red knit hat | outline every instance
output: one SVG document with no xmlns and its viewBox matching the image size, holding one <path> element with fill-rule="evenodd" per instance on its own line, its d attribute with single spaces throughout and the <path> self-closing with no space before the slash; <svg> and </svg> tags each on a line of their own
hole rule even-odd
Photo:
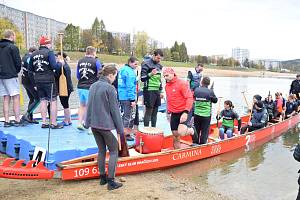
<svg viewBox="0 0 300 200">
<path fill-rule="evenodd" d="M 175 74 L 175 72 L 173 68 L 169 67 L 165 67 L 163 70 L 163 74 Z"/>
<path fill-rule="evenodd" d="M 39 40 L 40 45 L 52 44 L 51 43 L 51 39 L 50 39 L 46 36 L 41 36 Z"/>
</svg>

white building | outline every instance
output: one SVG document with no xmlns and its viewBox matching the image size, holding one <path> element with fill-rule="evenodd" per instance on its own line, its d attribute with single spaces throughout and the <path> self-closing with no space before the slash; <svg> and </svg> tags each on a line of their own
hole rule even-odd
<svg viewBox="0 0 300 200">
<path fill-rule="evenodd" d="M 247 57 L 248 60 L 250 58 L 250 54 L 248 49 L 242 49 L 238 47 L 234 48 L 232 50 L 232 56 L 234 59 L 239 61 L 242 66 L 243 64 L 243 63 Z"/>
<path fill-rule="evenodd" d="M 7 5 L 0 4 L 0 18 L 5 18 L 9 20 L 18 27 L 18 28 L 23 34 L 25 41 L 26 47 L 27 49 L 32 46 L 38 46 L 38 40 L 41 35 L 46 35 L 51 38 L 53 45 L 58 33 L 59 32 L 63 31 L 67 25 L 66 23 L 60 22 L 52 19 L 39 16 L 29 12 L 23 11 L 6 6 Z"/>
</svg>

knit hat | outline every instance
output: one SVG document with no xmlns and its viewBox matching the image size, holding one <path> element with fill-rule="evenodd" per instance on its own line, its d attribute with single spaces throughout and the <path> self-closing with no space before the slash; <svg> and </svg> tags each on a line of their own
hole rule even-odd
<svg viewBox="0 0 300 200">
<path fill-rule="evenodd" d="M 50 39 L 46 36 L 41 36 L 39 40 L 40 45 L 52 44 L 51 43 L 51 39 Z"/>
<path fill-rule="evenodd" d="M 175 72 L 173 68 L 169 67 L 165 67 L 163 70 L 163 74 L 175 74 Z"/>
<path fill-rule="evenodd" d="M 261 96 L 257 94 L 258 95 L 254 95 L 254 97 L 257 101 L 261 101 L 262 97 Z"/>
<path fill-rule="evenodd" d="M 256 106 L 260 109 L 264 108 L 262 107 L 264 106 L 262 101 L 258 101 L 257 103 L 256 101 Z"/>
</svg>

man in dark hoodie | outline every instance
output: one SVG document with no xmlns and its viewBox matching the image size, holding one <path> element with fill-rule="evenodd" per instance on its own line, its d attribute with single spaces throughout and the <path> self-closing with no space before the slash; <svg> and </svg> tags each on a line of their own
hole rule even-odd
<svg viewBox="0 0 300 200">
<path fill-rule="evenodd" d="M 64 63 L 63 59 L 56 63 L 55 54 L 51 49 L 52 45 L 51 44 L 51 40 L 46 36 L 41 36 L 39 40 L 40 45 L 39 50 L 33 52 L 30 58 L 28 69 L 28 74 L 31 82 L 35 84 L 34 86 L 37 91 L 39 97 L 41 102 L 42 128 L 49 128 L 49 125 L 53 129 L 63 128 L 62 124 L 57 124 L 56 117 L 57 119 L 57 90 L 55 84 L 55 79 L 53 70 L 57 70 L 61 68 Z M 51 121 L 48 125 L 47 121 L 46 123 L 47 107 L 49 101 L 51 105 L 51 111 L 50 116 Z"/>
<path fill-rule="evenodd" d="M 14 43 L 16 39 L 15 33 L 11 30 L 5 30 L 3 34 L 5 38 L 0 41 L 0 95 L 3 96 L 3 109 L 5 121 L 4 123 L 4 127 L 9 127 L 13 125 L 18 126 L 20 125 L 20 96 L 18 78 L 18 74 L 21 69 L 21 60 L 19 50 Z M 9 107 L 11 96 L 13 100 L 13 109 L 15 117 L 15 123 L 11 123 L 9 120 Z"/>
<path fill-rule="evenodd" d="M 143 94 L 144 98 L 144 102 L 146 109 L 144 117 L 144 126 L 148 128 L 150 120 L 151 118 L 151 125 L 152 127 L 156 127 L 157 117 L 158 108 L 161 104 L 161 98 L 163 97 L 162 92 L 161 94 L 162 90 L 161 75 L 163 66 L 160 63 L 161 60 L 163 56 L 163 54 L 162 50 L 159 49 L 155 50 L 153 54 L 152 59 L 145 60 L 142 64 L 141 73 L 141 81 L 144 82 Z"/>
<path fill-rule="evenodd" d="M 32 83 L 29 77 L 28 73 L 28 69 L 30 58 L 30 57 L 35 50 L 36 52 L 37 48 L 35 47 L 30 47 L 28 51 L 22 58 L 22 83 L 27 93 L 29 99 L 28 108 L 26 112 L 22 117 L 21 120 L 26 121 L 30 123 L 34 123 L 36 124 L 39 122 L 35 120 L 33 118 L 33 112 L 40 102 L 38 94 L 34 87 L 34 83 Z"/>
</svg>

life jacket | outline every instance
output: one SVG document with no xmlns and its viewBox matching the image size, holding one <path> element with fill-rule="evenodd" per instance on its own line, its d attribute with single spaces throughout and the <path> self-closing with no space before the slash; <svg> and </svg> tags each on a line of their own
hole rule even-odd
<svg viewBox="0 0 300 200">
<path fill-rule="evenodd" d="M 236 112 L 232 109 L 227 110 L 225 109 L 221 111 L 220 116 L 221 117 L 223 118 L 222 123 L 223 126 L 227 127 L 234 128 L 234 119 L 235 119 L 239 120 L 240 118 Z"/>
<path fill-rule="evenodd" d="M 51 68 L 48 56 L 50 51 L 47 47 L 41 46 L 38 51 L 33 52 L 30 59 L 32 59 L 32 63 L 34 74 L 34 79 L 36 83 L 54 83 L 55 80 L 54 75 L 53 69 Z"/>
<path fill-rule="evenodd" d="M 283 112 L 284 102 L 282 97 L 281 97 L 277 99 L 276 100 L 276 107 L 278 112 L 281 113 Z"/>
<path fill-rule="evenodd" d="M 204 117 L 209 117 L 211 116 L 212 98 L 216 99 L 214 103 L 217 102 L 217 98 L 214 93 L 213 90 L 209 89 L 206 87 L 201 86 L 201 87 L 196 88 L 194 91 L 195 103 L 195 107 L 194 114 Z"/>
<path fill-rule="evenodd" d="M 92 57 L 88 57 L 86 56 L 78 61 L 78 70 L 80 78 L 79 79 L 77 87 L 80 89 L 89 89 L 91 85 L 97 81 L 98 79 L 97 74 L 96 59 Z"/>
</svg>

